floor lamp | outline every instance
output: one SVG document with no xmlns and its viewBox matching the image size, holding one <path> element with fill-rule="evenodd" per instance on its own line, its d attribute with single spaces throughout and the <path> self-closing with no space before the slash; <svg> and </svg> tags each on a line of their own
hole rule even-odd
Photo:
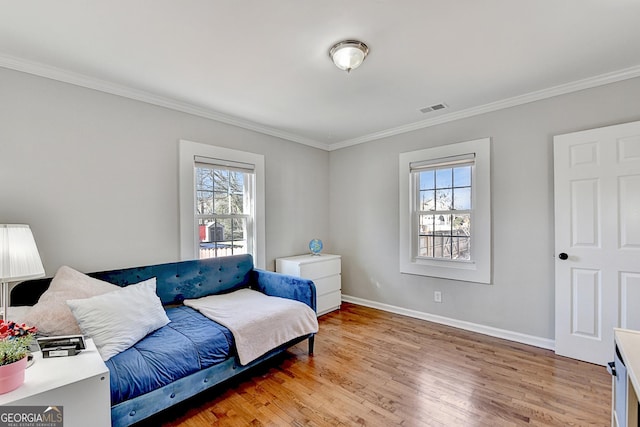
<svg viewBox="0 0 640 427">
<path fill-rule="evenodd" d="M 2 288 L 2 314 L 4 321 L 8 320 L 7 316 L 9 303 L 9 283 L 18 282 L 44 276 L 45 273 L 33 235 L 29 226 L 20 224 L 0 224 L 0 280 Z"/>
</svg>

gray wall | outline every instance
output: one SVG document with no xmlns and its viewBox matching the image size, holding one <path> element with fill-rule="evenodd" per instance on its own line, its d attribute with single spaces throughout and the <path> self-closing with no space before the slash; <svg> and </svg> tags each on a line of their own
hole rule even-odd
<svg viewBox="0 0 640 427">
<path fill-rule="evenodd" d="M 552 140 L 554 135 L 632 121 L 640 120 L 640 78 L 626 81 L 490 113 L 339 150 L 330 152 L 330 241 L 335 252 L 343 255 L 343 293 L 362 299 L 543 338 L 554 339 L 554 273 L 553 162 Z M 399 274 L 399 259 L 398 153 L 481 138 L 492 137 L 493 284 L 486 285 Z M 443 304 L 433 303 L 433 290 L 442 290 Z"/>
<path fill-rule="evenodd" d="M 266 161 L 266 202 L 267 268 L 273 269 L 275 257 L 307 252 L 307 241 L 316 236 L 324 239 L 326 251 L 343 255 L 343 293 L 377 302 L 545 338 L 553 338 L 554 321 L 553 254 L 552 135 L 640 120 L 640 79 L 630 80 L 453 122 L 329 153 L 261 134 L 136 101 L 0 68 L 0 223 L 29 223 L 32 227 L 49 276 L 62 264 L 89 271 L 179 260 L 178 211 L 178 140 L 184 139 L 264 154 Z M 398 153 L 485 137 L 492 137 L 493 285 L 485 285 L 398 274 Z M 433 304 L 433 290 L 443 291 L 443 304 Z"/>
<path fill-rule="evenodd" d="M 183 139 L 264 154 L 266 166 L 266 205 L 267 269 L 273 269 L 275 257 L 307 252 L 308 241 L 315 236 L 328 240 L 328 152 L 194 116 L 104 93 L 0 68 L 0 223 L 27 223 L 31 225 L 48 275 L 53 275 L 59 266 L 65 264 L 84 271 L 91 271 L 179 260 L 178 185 L 178 140 Z"/>
</svg>

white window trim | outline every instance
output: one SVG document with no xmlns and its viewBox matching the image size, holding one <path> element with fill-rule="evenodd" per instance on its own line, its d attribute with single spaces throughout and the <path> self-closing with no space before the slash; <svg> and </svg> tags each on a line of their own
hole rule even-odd
<svg viewBox="0 0 640 427">
<path fill-rule="evenodd" d="M 255 238 L 254 245 L 254 263 L 257 268 L 264 269 L 266 264 L 265 219 L 265 164 L 263 155 L 226 148 L 184 140 L 179 140 L 179 192 L 180 256 L 182 260 L 194 259 L 198 258 L 196 249 L 198 245 L 198 237 L 194 210 L 195 202 L 195 173 L 194 162 L 197 157 L 204 157 L 227 160 L 233 162 L 246 163 L 254 165 L 255 181 L 255 211 L 254 234 Z"/>
<path fill-rule="evenodd" d="M 420 150 L 400 154 L 399 163 L 400 251 L 400 272 L 404 273 L 480 283 L 491 283 L 491 207 L 490 184 L 490 137 L 481 139 Z M 475 153 L 475 162 L 472 179 L 472 194 L 473 206 L 471 251 L 472 261 L 458 261 L 416 258 L 414 250 L 417 228 L 413 226 L 413 213 L 415 197 L 412 193 L 410 163 L 464 155 Z"/>
</svg>

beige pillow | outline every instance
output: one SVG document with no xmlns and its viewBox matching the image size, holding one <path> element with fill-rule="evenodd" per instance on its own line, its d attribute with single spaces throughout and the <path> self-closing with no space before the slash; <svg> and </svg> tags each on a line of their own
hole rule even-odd
<svg viewBox="0 0 640 427">
<path fill-rule="evenodd" d="M 40 334 L 48 336 L 82 334 L 76 320 L 66 302 L 67 300 L 88 298 L 121 289 L 121 287 L 90 277 L 67 266 L 61 266 L 54 277 L 48 289 L 42 295 L 38 301 L 29 311 L 24 320 L 26 324 L 37 327 Z"/>
</svg>

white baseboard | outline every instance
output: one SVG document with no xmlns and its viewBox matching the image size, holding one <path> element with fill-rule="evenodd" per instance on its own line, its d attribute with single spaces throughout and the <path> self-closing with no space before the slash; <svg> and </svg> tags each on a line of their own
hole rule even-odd
<svg viewBox="0 0 640 427">
<path fill-rule="evenodd" d="M 404 308 L 351 296 L 342 294 L 342 301 L 373 308 L 393 313 L 449 326 L 482 334 L 551 350 L 555 350 L 555 341 L 550 339 L 529 335 L 469 322 Z"/>
</svg>

